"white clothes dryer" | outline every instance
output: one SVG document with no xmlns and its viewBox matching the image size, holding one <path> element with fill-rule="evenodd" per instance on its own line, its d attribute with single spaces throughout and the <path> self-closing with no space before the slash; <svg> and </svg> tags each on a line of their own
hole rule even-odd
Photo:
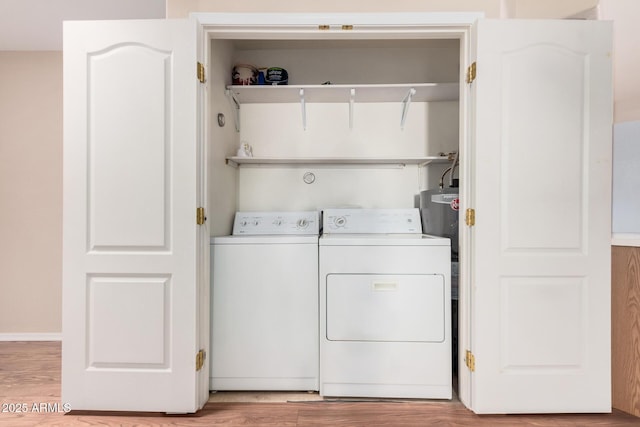
<svg viewBox="0 0 640 427">
<path fill-rule="evenodd" d="M 450 284 L 450 239 L 421 234 L 421 223 L 418 209 L 330 209 L 324 211 L 323 225 L 324 233 L 319 242 L 320 324 L 320 395 L 327 396 L 395 398 L 452 398 Z"/>
<path fill-rule="evenodd" d="M 319 212 L 237 212 L 232 236 L 211 238 L 211 309 L 210 390 L 318 390 L 318 256 Z"/>
</svg>

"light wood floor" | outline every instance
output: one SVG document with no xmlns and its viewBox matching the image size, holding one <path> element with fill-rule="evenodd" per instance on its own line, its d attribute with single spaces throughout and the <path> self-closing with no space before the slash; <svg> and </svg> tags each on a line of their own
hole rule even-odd
<svg viewBox="0 0 640 427">
<path fill-rule="evenodd" d="M 132 413 L 104 413 L 73 411 L 67 414 L 59 413 L 31 412 L 33 403 L 60 403 L 60 367 L 61 347 L 59 342 L 0 342 L 0 410 L 12 404 L 26 403 L 30 411 L 26 413 L 0 413 L 0 426 L 136 426 L 276 426 L 280 427 L 295 426 L 394 426 L 536 426 L 540 427 L 587 426 L 640 426 L 640 419 L 616 410 L 612 414 L 582 415 L 535 415 L 479 416 L 469 411 L 459 402 L 339 402 L 317 401 L 289 403 L 240 403 L 211 401 L 198 413 L 186 416 L 178 415 Z"/>
</svg>

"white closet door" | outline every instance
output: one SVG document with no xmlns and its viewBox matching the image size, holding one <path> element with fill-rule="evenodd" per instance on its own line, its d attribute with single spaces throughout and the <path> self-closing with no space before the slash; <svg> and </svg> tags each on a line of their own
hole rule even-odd
<svg viewBox="0 0 640 427">
<path fill-rule="evenodd" d="M 477 79 L 470 85 L 474 127 L 472 134 L 472 199 L 468 205 L 475 208 L 475 225 L 472 229 L 471 286 L 471 349 L 475 358 L 475 370 L 471 375 L 471 408 L 477 413 L 610 412 L 610 248 L 612 100 L 611 26 L 609 22 L 586 21 L 556 21 L 480 20 L 476 25 Z"/>
<path fill-rule="evenodd" d="M 196 29 L 193 21 L 138 21 L 66 22 L 64 29 L 64 155 L 63 320 L 62 400 L 73 409 L 181 412 L 194 412 L 202 405 L 195 365 L 198 348 L 197 311 L 198 227 L 196 221 L 198 172 L 196 105 Z"/>
</svg>

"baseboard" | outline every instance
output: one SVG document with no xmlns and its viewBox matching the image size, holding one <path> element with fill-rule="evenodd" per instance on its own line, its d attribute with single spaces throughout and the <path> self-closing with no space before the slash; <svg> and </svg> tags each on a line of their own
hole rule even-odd
<svg viewBox="0 0 640 427">
<path fill-rule="evenodd" d="M 0 333 L 0 342 L 5 341 L 62 341 L 62 333 Z"/>
</svg>

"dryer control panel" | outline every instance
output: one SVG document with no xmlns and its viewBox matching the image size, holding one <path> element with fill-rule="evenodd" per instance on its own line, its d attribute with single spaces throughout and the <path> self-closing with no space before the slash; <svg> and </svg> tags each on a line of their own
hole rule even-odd
<svg viewBox="0 0 640 427">
<path fill-rule="evenodd" d="M 419 209 L 415 208 L 408 208 L 406 209 L 326 209 L 323 213 L 323 232 L 326 234 L 422 234 L 422 229 Z"/>
<path fill-rule="evenodd" d="M 233 228 L 233 235 L 319 235 L 319 212 L 315 211 L 297 211 L 295 212 L 236 212 Z"/>
</svg>

